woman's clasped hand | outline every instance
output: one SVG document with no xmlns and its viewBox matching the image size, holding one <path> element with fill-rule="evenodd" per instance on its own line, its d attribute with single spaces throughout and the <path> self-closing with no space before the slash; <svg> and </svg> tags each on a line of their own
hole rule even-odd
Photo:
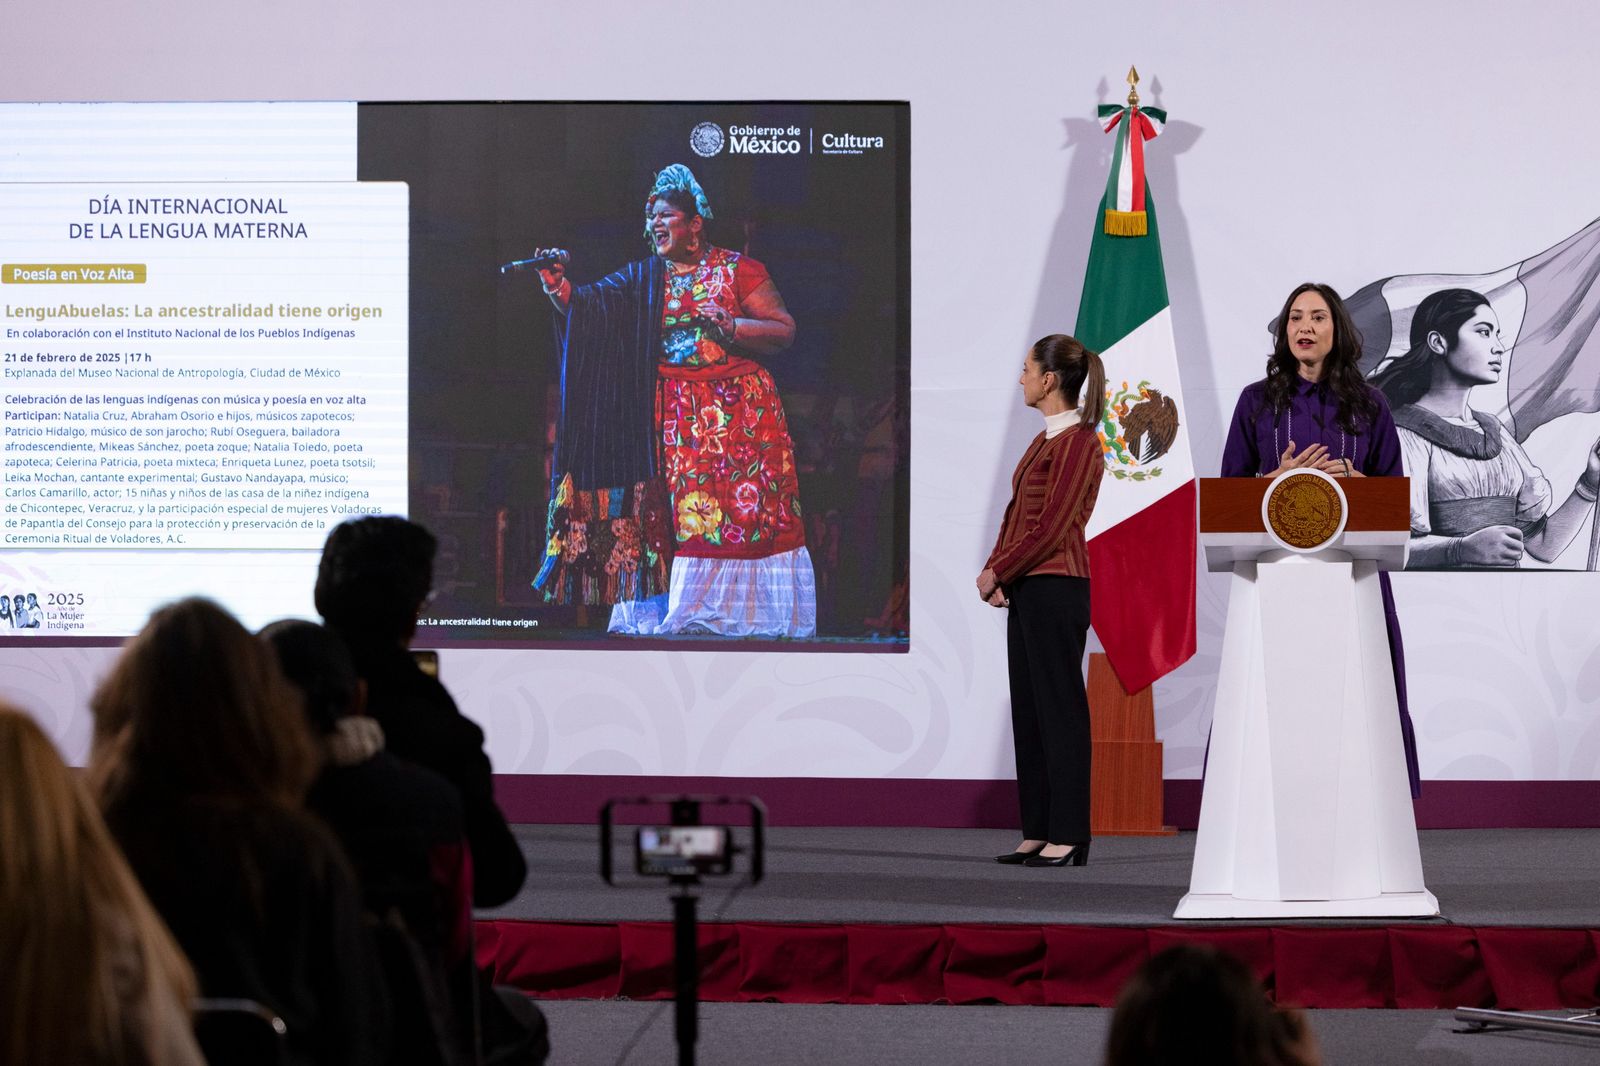
<svg viewBox="0 0 1600 1066">
<path fill-rule="evenodd" d="M 1325 444 L 1315 443 L 1297 451 L 1294 441 L 1290 440 L 1280 457 L 1278 466 L 1265 476 L 1275 477 L 1287 472 L 1300 469 L 1316 469 L 1335 477 L 1366 477 L 1360 469 L 1353 466 L 1348 458 L 1332 456 Z"/>
</svg>

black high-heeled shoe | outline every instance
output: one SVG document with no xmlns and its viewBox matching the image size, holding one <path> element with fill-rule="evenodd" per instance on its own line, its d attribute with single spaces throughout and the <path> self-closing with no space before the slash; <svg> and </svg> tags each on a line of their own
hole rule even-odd
<svg viewBox="0 0 1600 1066">
<path fill-rule="evenodd" d="M 1090 845 L 1089 841 L 1072 845 L 1070 851 L 1061 856 L 1048 858 L 1036 853 L 1025 859 L 1023 865 L 1029 867 L 1045 867 L 1086 866 Z"/>
<path fill-rule="evenodd" d="M 1000 864 L 1009 865 L 1024 865 L 1028 859 L 1038 855 L 1045 845 L 1041 844 L 1038 848 L 1028 851 L 1015 851 L 995 856 L 995 861 Z"/>
</svg>

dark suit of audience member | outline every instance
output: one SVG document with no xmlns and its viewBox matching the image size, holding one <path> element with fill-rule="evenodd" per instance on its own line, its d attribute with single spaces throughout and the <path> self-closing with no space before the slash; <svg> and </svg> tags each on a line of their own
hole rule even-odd
<svg viewBox="0 0 1600 1066">
<path fill-rule="evenodd" d="M 473 902 L 479 907 L 497 906 L 515 897 L 526 876 L 526 860 L 494 798 L 492 772 L 481 729 L 462 714 L 442 683 L 422 671 L 404 648 L 370 644 L 352 646 L 353 658 L 368 690 L 368 711 L 382 725 L 389 750 L 433 771 L 454 785 L 461 802 L 473 864 Z"/>
<path fill-rule="evenodd" d="M 425 951 L 450 965 L 470 954 L 472 873 L 459 800 L 454 789 L 440 776 L 378 748 L 360 760 L 327 767 L 307 795 L 307 806 L 333 829 L 356 871 L 367 909 L 377 916 L 397 913 Z M 347 719 L 376 728 L 376 744 L 384 743 L 381 730 L 372 719 Z M 360 750 L 347 734 L 341 734 L 341 745 L 353 753 Z"/>
<path fill-rule="evenodd" d="M 455 787 L 463 810 L 472 866 L 473 902 L 480 907 L 495 906 L 514 898 L 528 873 L 522 852 L 494 798 L 491 763 L 483 749 L 483 730 L 461 714 L 445 687 L 419 667 L 408 650 L 420 611 L 430 595 L 436 540 L 425 528 L 396 516 L 373 516 L 344 522 L 329 534 L 319 565 L 314 601 L 328 628 L 344 638 L 367 692 L 367 712 L 382 725 L 389 751 L 438 773 Z M 549 1050 L 546 1022 L 536 1005 L 512 989 L 490 987 L 487 973 L 475 970 L 487 1063 L 542 1062 Z"/>
<path fill-rule="evenodd" d="M 396 916 L 441 972 L 470 954 L 471 872 L 461 804 L 455 789 L 445 779 L 386 750 L 386 736 L 376 720 L 364 715 L 365 688 L 340 637 L 311 621 L 283 621 L 267 627 L 260 636 L 273 647 L 286 676 L 304 695 L 308 724 L 321 743 L 322 767 L 307 796 L 307 807 L 331 827 L 356 871 L 366 907 L 376 917 Z"/>
<path fill-rule="evenodd" d="M 209 601 L 190 599 L 159 609 L 127 647 L 91 701 L 96 726 L 89 774 L 109 826 L 145 891 L 192 962 L 204 997 L 248 997 L 269 1007 L 287 1022 L 287 1048 L 293 1063 L 344 1066 L 387 1062 L 389 1028 L 386 992 L 351 871 L 330 832 L 301 806 L 317 760 L 296 697 L 270 653 L 225 611 Z"/>
<path fill-rule="evenodd" d="M 377 926 L 396 1017 L 396 1062 L 424 1066 L 472 1062 L 472 1000 L 471 869 L 459 799 L 453 787 L 440 776 L 384 751 L 384 731 L 375 720 L 362 714 L 366 690 L 340 637 L 324 627 L 307 621 L 285 620 L 267 627 L 260 635 L 276 654 L 286 676 L 303 694 L 306 719 L 318 741 L 322 765 L 306 804 L 332 828 L 356 870 L 365 906 Z"/>
<path fill-rule="evenodd" d="M 367 690 L 367 712 L 382 725 L 390 752 L 434 771 L 454 786 L 460 798 L 473 865 L 474 903 L 482 908 L 502 904 L 514 897 L 526 877 L 526 864 L 520 848 L 494 798 L 491 763 L 483 749 L 484 734 L 477 725 L 462 715 L 442 683 L 420 670 L 408 651 L 418 615 L 430 592 L 436 540 L 425 528 L 398 517 L 382 516 L 349 521 L 331 531 L 320 562 L 315 593 L 316 606 L 329 628 L 344 638 Z"/>
</svg>

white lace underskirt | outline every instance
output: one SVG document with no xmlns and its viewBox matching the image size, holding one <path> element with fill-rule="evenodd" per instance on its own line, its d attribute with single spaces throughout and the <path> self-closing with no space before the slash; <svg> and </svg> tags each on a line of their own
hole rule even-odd
<svg viewBox="0 0 1600 1066">
<path fill-rule="evenodd" d="M 816 633 L 816 598 L 813 566 L 805 546 L 762 559 L 727 559 L 677 556 L 672 562 L 668 593 L 638 601 L 622 602 L 614 605 L 607 631 L 614 633 L 640 635 L 703 633 L 734 637 L 814 637 Z"/>
</svg>

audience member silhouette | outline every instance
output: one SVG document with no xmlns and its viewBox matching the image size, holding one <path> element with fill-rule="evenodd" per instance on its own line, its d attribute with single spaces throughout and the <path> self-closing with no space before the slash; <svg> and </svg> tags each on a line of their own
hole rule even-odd
<svg viewBox="0 0 1600 1066">
<path fill-rule="evenodd" d="M 1122 989 L 1114 1012 L 1105 1055 L 1106 1066 L 1320 1066 L 1315 1042 L 1300 1015 L 1274 1011 L 1248 967 L 1233 956 L 1203 945 L 1184 944 L 1166 950 L 1149 959 Z"/>
<path fill-rule="evenodd" d="M 330 832 L 301 806 L 317 766 L 316 752 L 297 699 L 270 651 L 224 610 L 208 600 L 188 599 L 159 609 L 126 648 L 91 700 L 95 727 L 89 774 L 109 826 L 148 895 L 191 960 L 205 996 L 250 998 L 268 1006 L 288 1024 L 287 1051 L 295 1064 L 374 1064 L 386 1061 L 388 1024 L 385 992 L 353 875 Z"/>
<path fill-rule="evenodd" d="M 354 866 L 368 912 L 379 922 L 396 1027 L 395 1040 L 406 1052 L 396 1059 L 419 1064 L 469 1062 L 473 1057 L 472 983 L 477 978 L 472 953 L 471 870 L 459 800 L 453 787 L 437 775 L 386 752 L 381 725 L 363 714 L 366 690 L 341 639 L 329 629 L 308 621 L 286 620 L 269 625 L 260 635 L 275 652 L 286 677 L 304 694 L 306 716 L 321 753 L 321 769 L 307 797 L 307 806 L 332 828 Z"/>
<path fill-rule="evenodd" d="M 436 964 L 445 969 L 470 954 L 471 876 L 460 803 L 454 788 L 440 776 L 386 751 L 382 726 L 364 714 L 366 692 L 343 641 L 329 629 L 308 621 L 286 620 L 270 625 L 259 634 L 274 651 L 285 676 L 303 694 L 306 716 L 320 754 L 320 770 L 305 803 L 333 829 L 355 869 L 368 911 L 377 916 L 396 915 Z"/>
<path fill-rule="evenodd" d="M 367 690 L 367 712 L 383 726 L 389 751 L 437 773 L 454 785 L 461 801 L 472 862 L 473 902 L 480 907 L 498 906 L 516 896 L 528 872 L 523 854 L 494 798 L 492 773 L 481 728 L 462 715 L 441 681 L 422 670 L 409 652 L 420 612 L 431 596 L 436 539 L 423 527 L 397 516 L 371 516 L 347 521 L 330 532 L 319 564 L 314 601 L 328 628 L 343 637 Z M 542 1062 L 548 1052 L 547 1024 L 535 1004 L 511 988 L 489 988 L 487 974 L 480 974 L 480 1017 L 488 1064 Z"/>
<path fill-rule="evenodd" d="M 79 1066 L 205 1066 L 191 1027 L 189 1007 L 196 986 L 190 967 L 128 868 L 81 781 L 70 771 L 41 729 L 20 711 L 0 703 L 0 1063 L 58 1063 Z"/>
<path fill-rule="evenodd" d="M 436 540 L 424 527 L 395 516 L 370 516 L 346 522 L 331 531 L 322 553 L 315 589 L 315 603 L 327 626 L 343 638 L 368 689 L 367 712 L 383 726 L 389 751 L 434 771 L 453 783 L 461 799 L 473 863 L 474 903 L 482 907 L 499 905 L 515 896 L 527 874 L 523 854 L 494 799 L 492 773 L 481 728 L 462 715 L 442 683 L 420 669 L 408 651 L 420 610 L 430 595 Z"/>
</svg>

